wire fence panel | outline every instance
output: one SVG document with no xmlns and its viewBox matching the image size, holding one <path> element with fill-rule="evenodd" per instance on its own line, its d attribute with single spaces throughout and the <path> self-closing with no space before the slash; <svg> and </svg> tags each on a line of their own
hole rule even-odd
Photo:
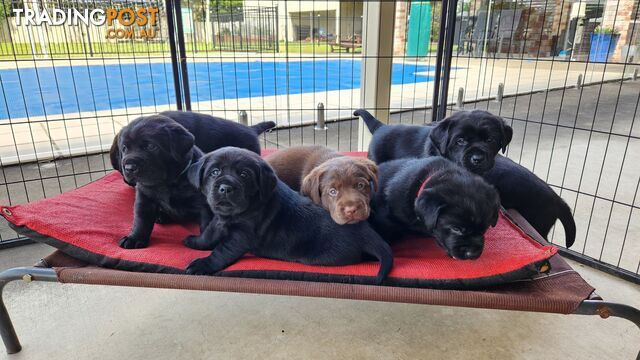
<svg viewBox="0 0 640 360">
<path fill-rule="evenodd" d="M 357 138 L 332 121 L 351 118 L 360 101 L 361 59 L 363 20 L 363 3 L 359 1 L 328 2 L 322 1 L 244 1 L 242 8 L 224 9 L 211 14 L 214 48 L 188 54 L 188 68 L 192 110 L 236 120 L 240 111 L 245 111 L 252 123 L 269 120 L 275 121 L 281 129 L 267 136 L 268 145 L 274 147 L 306 143 L 333 143 L 352 148 L 357 145 Z M 313 131 L 319 102 L 323 104 L 325 117 L 329 123 L 327 131 Z M 207 0 L 187 0 L 182 7 L 195 8 L 207 7 Z M 194 40 L 185 36 L 186 48 Z M 247 43 L 251 44 L 251 51 L 247 51 Z"/>
<path fill-rule="evenodd" d="M 220 51 L 250 51 L 263 52 L 278 51 L 278 40 L 277 36 L 278 26 L 278 7 L 244 7 L 240 10 L 229 13 L 221 13 L 219 8 L 211 9 L 209 16 L 209 21 L 206 20 L 196 23 L 200 28 L 205 29 L 204 33 L 200 31 L 200 39 L 204 35 L 205 41 L 210 40 L 213 44 L 213 48 Z M 196 42 L 196 30 L 193 34 L 192 42 Z"/>
<path fill-rule="evenodd" d="M 636 82 L 638 57 L 637 2 L 620 0 L 616 1 L 533 0 L 508 2 L 500 1 L 460 2 L 458 7 L 453 66 L 468 69 L 452 79 L 452 96 L 462 95 L 465 110 L 478 108 L 502 115 L 513 127 L 515 136 L 506 155 L 528 168 L 548 183 L 572 207 L 578 230 L 576 242 L 569 255 L 587 260 L 590 264 L 599 263 L 637 281 L 640 264 L 640 218 L 638 192 L 640 177 L 638 128 L 635 124 L 640 98 L 640 83 Z M 552 241 L 560 246 L 565 242 L 562 226 L 557 226 L 550 236 Z M 449 111 L 459 111 L 459 106 L 451 106 Z"/>
<path fill-rule="evenodd" d="M 14 8 L 47 9 L 52 14 L 54 9 L 75 9 L 79 11 L 110 8 L 119 9 L 141 5 L 141 1 L 77 1 L 11 2 L 5 1 L 0 24 L 0 151 L 0 202 L 13 204 L 36 200 L 70 190 L 103 176 L 111 168 L 107 152 L 110 147 L 115 133 L 135 117 L 174 108 L 175 99 L 166 33 L 166 11 L 162 2 L 144 1 L 144 7 L 157 9 L 156 24 L 148 29 L 157 31 L 152 39 L 106 39 L 107 26 L 81 25 L 53 25 L 25 26 L 24 16 L 21 26 L 17 26 Z M 16 238 L 16 234 L 3 223 L 0 227 L 0 244 L 4 244 Z M 122 26 L 115 19 L 111 28 L 117 30 Z"/>
<path fill-rule="evenodd" d="M 166 54 L 169 50 L 167 41 L 168 35 L 166 20 L 166 12 L 163 1 L 150 0 L 38 0 L 11 1 L 3 0 L 4 9 L 0 15 L 0 59 L 5 60 L 39 58 L 81 58 L 131 56 L 135 54 Z M 130 16 L 126 14 L 123 19 L 114 19 L 101 25 L 96 25 L 90 21 L 86 23 L 81 20 L 70 21 L 69 13 L 79 13 L 81 18 L 97 20 L 98 14 L 91 15 L 92 11 L 98 9 L 136 9 L 140 7 L 159 10 L 154 16 L 158 21 L 154 26 L 124 25 Z M 59 19 L 60 24 L 43 23 L 36 26 L 30 26 L 23 11 L 18 17 L 14 10 L 30 10 L 40 14 L 46 12 L 54 20 Z M 133 30 L 133 34 L 139 34 L 141 29 L 151 32 L 153 36 L 146 38 L 138 36 L 117 36 L 116 32 L 124 32 L 124 30 Z M 55 11 L 62 11 L 64 15 L 56 14 Z"/>
<path fill-rule="evenodd" d="M 486 109 L 503 117 L 514 127 L 514 138 L 506 155 L 530 169 L 546 182 L 572 206 L 578 229 L 574 255 L 638 279 L 640 263 L 640 219 L 638 194 L 640 183 L 640 129 L 635 122 L 640 96 L 637 45 L 637 3 L 630 0 L 561 0 L 473 1 L 459 0 L 456 9 L 448 99 L 448 113 L 475 108 Z M 0 202 L 12 204 L 35 200 L 67 191 L 104 175 L 110 168 L 106 153 L 117 130 L 135 117 L 177 107 L 166 13 L 163 2 L 91 1 L 46 1 L 5 2 L 4 17 L 0 17 L 0 84 L 4 102 L 0 107 L 0 166 Z M 250 124 L 268 120 L 277 122 L 279 128 L 262 136 L 263 146 L 272 148 L 303 144 L 324 144 L 338 150 L 358 150 L 360 128 L 351 113 L 362 104 L 363 78 L 368 79 L 363 48 L 367 42 L 368 3 L 363 1 L 181 0 L 179 13 L 182 26 L 175 29 L 184 39 L 184 47 L 177 46 L 187 71 L 177 75 L 182 79 L 180 96 L 193 110 L 238 121 L 245 113 Z M 437 47 L 441 32 L 443 3 L 436 1 L 395 1 L 389 107 L 392 123 L 424 124 L 431 122 Z M 17 26 L 10 10 L 24 6 L 53 9 L 158 8 L 155 37 L 107 39 L 108 25 Z M 4 224 L 0 228 L 0 245 L 17 237 Z M 550 237 L 555 244 L 563 245 L 562 226 L 556 227 Z M 127 16 L 113 21 L 112 29 L 126 29 Z M 316 123 L 320 115 L 326 120 L 326 129 Z"/>
</svg>

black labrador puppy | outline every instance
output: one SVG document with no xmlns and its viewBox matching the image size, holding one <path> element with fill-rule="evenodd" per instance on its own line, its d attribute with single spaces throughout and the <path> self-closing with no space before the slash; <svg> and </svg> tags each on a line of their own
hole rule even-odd
<svg viewBox="0 0 640 360">
<path fill-rule="evenodd" d="M 247 252 L 264 257 L 315 265 L 346 265 L 360 262 L 369 257 L 377 258 L 382 263 L 375 282 L 380 283 L 387 275 L 392 267 L 393 257 L 389 245 L 365 222 L 343 225 L 336 224 L 326 210 L 291 189 L 277 178 L 271 167 L 256 154 L 240 148 L 226 147 L 208 154 L 189 168 L 188 178 L 204 195 L 215 217 L 200 236 L 191 236 L 185 239 L 185 245 L 191 248 L 203 250 L 213 250 L 210 256 L 194 260 L 187 268 L 188 274 L 214 274 L 234 263 Z"/>
<path fill-rule="evenodd" d="M 179 123 L 195 136 L 195 145 L 205 153 L 227 146 L 233 146 L 247 149 L 260 155 L 260 146 L 257 135 L 258 135 L 276 126 L 275 122 L 270 121 L 262 122 L 252 126 L 247 126 L 228 120 L 196 112 L 174 111 L 164 111 L 159 114 L 168 117 Z"/>
<path fill-rule="evenodd" d="M 369 149 L 369 158 L 379 164 L 391 160 L 410 157 L 443 156 L 477 174 L 483 174 L 494 166 L 494 159 L 500 150 L 504 151 L 511 140 L 513 132 L 511 127 L 505 123 L 503 119 L 488 112 L 479 110 L 457 112 L 439 122 L 434 126 L 404 125 L 387 125 L 374 118 L 370 113 L 360 108 L 353 113 L 357 116 L 361 116 L 373 136 Z"/>
<path fill-rule="evenodd" d="M 393 241 L 406 234 L 434 237 L 440 247 L 444 249 L 449 256 L 456 259 L 476 259 L 481 255 L 484 245 L 484 234 L 490 226 L 496 226 L 500 205 L 499 196 L 495 189 L 478 176 L 442 157 L 432 157 L 416 159 L 402 159 L 385 162 L 379 165 L 379 189 L 372 200 L 372 214 L 369 220 L 377 231 L 388 241 Z"/>
<path fill-rule="evenodd" d="M 558 218 L 562 222 L 566 235 L 566 246 L 570 247 L 575 241 L 575 223 L 569 206 L 542 180 L 526 168 L 497 153 L 501 150 L 504 152 L 512 137 L 512 130 L 501 118 L 484 111 L 479 110 L 458 112 L 433 125 L 386 125 L 376 119 L 365 110 L 360 109 L 353 113 L 362 117 L 373 136 L 369 149 L 369 157 L 378 163 L 394 159 L 418 157 L 442 156 L 481 176 L 498 189 L 503 207 L 516 209 L 545 239 Z"/>
<path fill-rule="evenodd" d="M 195 138 L 181 123 L 193 128 L 208 128 L 210 136 L 199 141 L 209 151 L 231 142 L 239 146 L 248 146 L 252 151 L 259 152 L 258 133 L 261 129 L 251 128 L 224 120 L 212 120 L 205 117 L 199 118 L 202 114 L 182 112 L 164 112 L 180 120 L 179 122 L 162 114 L 137 118 L 127 125 L 117 134 L 111 147 L 110 156 L 113 168 L 121 172 L 126 183 L 136 188 L 133 225 L 129 234 L 121 239 L 119 245 L 124 248 L 142 248 L 147 246 L 154 223 L 189 222 L 199 221 L 202 230 L 207 225 L 212 216 L 203 196 L 192 187 L 186 178 L 187 167 L 198 160 L 202 155 L 202 151 L 194 144 Z M 264 126 L 264 122 L 255 126 Z"/>
<path fill-rule="evenodd" d="M 541 235 L 546 238 L 558 218 L 565 229 L 565 242 L 567 249 L 573 245 L 576 235 L 576 226 L 570 206 L 546 183 L 529 170 L 506 157 L 498 155 L 495 166 L 484 174 L 483 178 L 498 189 L 503 207 L 516 209 L 533 227 Z"/>
<path fill-rule="evenodd" d="M 186 173 L 189 166 L 197 161 L 203 154 L 194 144 L 194 136 L 181 125 L 169 118 L 158 115 L 137 118 L 122 129 L 114 140 L 110 154 L 113 167 L 122 173 L 125 183 L 135 187 L 134 221 L 130 233 L 119 241 L 121 247 L 130 249 L 146 247 L 155 222 L 163 223 L 171 221 L 182 222 L 200 221 L 201 228 L 205 227 L 211 217 L 210 211 L 206 205 L 204 197 L 191 186 L 187 179 Z"/>
</svg>

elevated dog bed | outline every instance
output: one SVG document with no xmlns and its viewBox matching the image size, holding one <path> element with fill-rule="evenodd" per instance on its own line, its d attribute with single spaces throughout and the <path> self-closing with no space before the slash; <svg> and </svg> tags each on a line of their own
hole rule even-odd
<svg viewBox="0 0 640 360">
<path fill-rule="evenodd" d="M 338 267 L 312 266 L 247 256 L 215 276 L 194 276 L 181 274 L 192 259 L 204 256 L 209 253 L 186 248 L 180 243 L 185 235 L 198 232 L 194 226 L 172 225 L 156 225 L 148 249 L 127 250 L 117 247 L 118 239 L 127 233 L 132 221 L 133 189 L 123 183 L 119 174 L 114 172 L 93 183 L 56 197 L 28 204 L 2 208 L 2 214 L 16 231 L 34 240 L 46 243 L 60 249 L 34 267 L 8 269 L 0 275 L 0 290 L 7 282 L 17 279 L 72 283 L 275 294 L 384 301 L 559 313 L 598 314 L 603 317 L 614 316 L 626 317 L 640 325 L 640 312 L 628 306 L 603 302 L 594 294 L 594 290 L 556 254 L 557 249 L 547 243 L 516 213 L 502 213 L 496 227 L 488 230 L 484 254 L 474 262 L 449 259 L 432 239 L 408 238 L 394 245 L 395 265 L 384 286 L 363 285 L 372 279 L 378 268 L 377 262 Z M 20 346 L 5 307 L 0 302 L 0 332 L 9 353 L 20 351 Z"/>
<path fill-rule="evenodd" d="M 119 173 L 114 171 L 99 180 L 59 196 L 28 204 L 2 208 L 3 215 L 16 231 L 34 240 L 48 244 L 67 254 L 90 264 L 121 270 L 147 272 L 182 273 L 193 259 L 206 256 L 211 252 L 189 249 L 181 243 L 188 234 L 198 234 L 197 225 L 155 225 L 149 246 L 143 249 L 124 249 L 118 246 L 118 240 L 129 232 L 133 219 L 134 189 L 124 183 Z M 489 229 L 485 237 L 485 250 L 479 259 L 470 262 L 449 258 L 433 239 L 412 237 L 394 244 L 394 268 L 385 284 L 400 286 L 451 288 L 464 289 L 494 285 L 527 278 L 549 270 L 548 259 L 556 253 L 556 247 L 541 244 L 527 235 L 501 213 L 497 226 Z M 222 276 L 357 283 L 371 283 L 377 273 L 379 264 L 371 262 L 347 266 L 310 266 L 297 263 L 273 260 L 248 255 L 218 274 Z"/>
</svg>

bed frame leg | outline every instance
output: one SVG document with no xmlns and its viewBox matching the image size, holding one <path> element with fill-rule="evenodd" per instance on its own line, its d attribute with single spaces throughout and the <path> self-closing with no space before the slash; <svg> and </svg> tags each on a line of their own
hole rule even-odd
<svg viewBox="0 0 640 360">
<path fill-rule="evenodd" d="M 8 354 L 13 354 L 21 351 L 22 347 L 16 333 L 4 302 L 3 293 L 5 285 L 12 281 L 21 279 L 27 282 L 36 281 L 42 281 L 57 282 L 57 276 L 54 270 L 50 268 L 24 267 L 7 269 L 0 273 L 0 333 Z"/>
<path fill-rule="evenodd" d="M 598 315 L 602 318 L 605 319 L 611 316 L 623 318 L 632 322 L 640 329 L 640 310 L 631 306 L 622 304 L 614 303 L 598 300 L 584 300 L 574 312 L 574 314 L 587 315 Z M 635 359 L 640 360 L 640 351 Z"/>
<path fill-rule="evenodd" d="M 0 335 L 4 343 L 8 354 L 13 354 L 19 352 L 22 348 L 14 328 L 6 307 L 4 301 L 2 294 L 4 287 L 8 282 L 1 278 L 2 282 L 0 284 Z"/>
</svg>

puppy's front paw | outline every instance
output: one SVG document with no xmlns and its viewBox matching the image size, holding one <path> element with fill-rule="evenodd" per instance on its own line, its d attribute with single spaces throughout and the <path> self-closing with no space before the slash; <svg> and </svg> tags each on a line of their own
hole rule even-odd
<svg viewBox="0 0 640 360">
<path fill-rule="evenodd" d="M 199 258 L 192 261 L 188 266 L 186 270 L 187 274 L 198 275 L 211 275 L 215 273 L 215 269 L 212 268 L 211 263 L 208 258 Z"/>
<path fill-rule="evenodd" d="M 201 236 L 193 235 L 189 235 L 183 240 L 183 244 L 187 247 L 198 250 L 212 250 L 213 246 L 208 242 L 203 240 Z"/>
<path fill-rule="evenodd" d="M 171 223 L 171 222 L 167 215 L 160 213 L 155 220 L 155 223 L 158 224 L 167 224 Z"/>
<path fill-rule="evenodd" d="M 126 249 L 137 249 L 144 248 L 148 246 L 148 240 L 142 240 L 129 236 L 124 236 L 126 237 L 121 238 L 119 242 L 119 246 Z"/>
<path fill-rule="evenodd" d="M 194 249 L 198 249 L 197 244 L 198 244 L 199 236 L 195 235 L 190 235 L 186 237 L 185 237 L 183 241 L 183 244 L 187 247 Z"/>
</svg>

